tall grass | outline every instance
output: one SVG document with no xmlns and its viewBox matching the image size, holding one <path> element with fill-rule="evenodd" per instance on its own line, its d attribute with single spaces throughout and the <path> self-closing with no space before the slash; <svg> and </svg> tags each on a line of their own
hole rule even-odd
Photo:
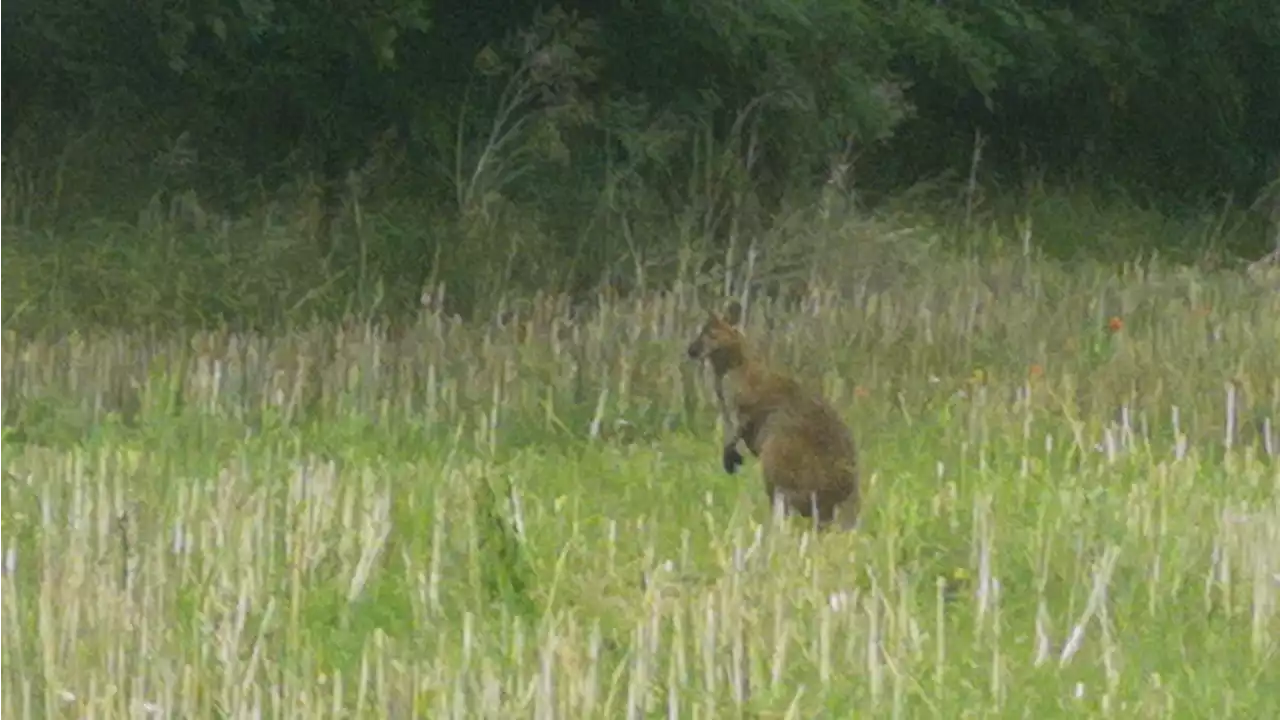
<svg viewBox="0 0 1280 720">
<path fill-rule="evenodd" d="M 1034 234 L 1009 239 L 1010 251 L 981 262 L 931 254 L 922 231 L 878 229 L 892 244 L 856 243 L 863 255 L 823 255 L 796 266 L 812 280 L 801 297 L 752 300 L 750 333 L 763 352 L 824 391 L 852 424 L 862 455 L 866 512 L 858 534 L 814 534 L 800 522 L 772 522 L 754 461 L 733 477 L 720 471 L 715 414 L 705 376 L 682 353 L 719 278 L 690 277 L 657 290 L 577 306 L 553 294 L 527 298 L 492 322 L 461 322 L 430 302 L 412 325 L 387 326 L 356 319 L 279 331 L 4 333 L 3 710 L 5 717 L 727 717 L 1002 716 L 1272 717 L 1280 714 L 1280 426 L 1280 298 L 1238 276 L 1146 263 L 1118 269 L 1037 259 Z M 836 249 L 853 230 L 826 228 Z"/>
</svg>

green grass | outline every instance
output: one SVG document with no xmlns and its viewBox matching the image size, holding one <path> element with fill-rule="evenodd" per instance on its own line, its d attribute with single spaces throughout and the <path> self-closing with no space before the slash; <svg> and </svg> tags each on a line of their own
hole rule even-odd
<svg viewBox="0 0 1280 720">
<path fill-rule="evenodd" d="M 1280 710 L 1280 296 L 1243 278 L 1149 264 L 1124 270 L 1007 256 L 978 263 L 941 257 L 850 273 L 798 305 L 755 303 L 749 330 L 765 353 L 823 389 L 853 426 L 862 454 L 866 508 L 859 533 L 812 535 L 798 520 L 770 527 L 757 462 L 729 477 L 719 467 L 718 429 L 705 376 L 682 355 L 702 312 L 690 288 L 599 303 L 579 317 L 526 310 L 517 324 L 463 324 L 432 313 L 393 333 L 354 321 L 271 334 L 110 332 L 3 336 L 5 438 L 3 449 L 3 705 L 5 717 L 167 716 L 636 717 L 1276 717 Z"/>
</svg>

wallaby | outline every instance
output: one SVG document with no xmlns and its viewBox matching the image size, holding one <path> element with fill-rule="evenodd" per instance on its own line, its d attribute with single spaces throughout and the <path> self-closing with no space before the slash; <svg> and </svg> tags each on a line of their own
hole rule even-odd
<svg viewBox="0 0 1280 720">
<path fill-rule="evenodd" d="M 725 470 L 732 474 L 744 460 L 737 446 L 740 439 L 761 462 L 766 490 L 771 502 L 781 500 L 788 513 L 815 519 L 819 527 L 828 527 L 834 520 L 841 529 L 852 529 L 857 523 L 860 501 L 856 451 L 850 431 L 832 407 L 819 395 L 805 390 L 791 377 L 770 369 L 753 356 L 738 325 L 742 318 L 742 307 L 737 301 L 730 303 L 723 316 L 713 311 L 688 349 L 689 358 L 709 361 L 715 374 L 715 390 L 726 422 L 722 459 Z"/>
</svg>

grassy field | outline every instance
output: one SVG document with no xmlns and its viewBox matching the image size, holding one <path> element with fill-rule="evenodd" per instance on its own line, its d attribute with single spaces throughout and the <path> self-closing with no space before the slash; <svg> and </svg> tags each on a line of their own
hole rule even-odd
<svg viewBox="0 0 1280 720">
<path fill-rule="evenodd" d="M 710 297 L 689 287 L 571 309 L 553 298 L 530 298 L 501 324 L 464 323 L 430 312 L 412 326 L 323 325 L 275 335 L 102 333 L 3 337 L 3 717 L 795 717 L 1009 717 L 1272 718 L 1280 709 L 1280 295 L 1243 277 L 1149 264 L 1120 268 L 1052 263 L 1012 251 L 1005 260 L 939 259 L 856 276 L 789 305 L 754 302 L 749 331 L 763 353 L 825 391 L 849 422 L 861 447 L 866 509 L 858 533 L 813 535 L 799 520 L 772 525 L 755 461 L 730 477 L 720 469 L 719 429 L 706 374 L 683 355 Z"/>
</svg>

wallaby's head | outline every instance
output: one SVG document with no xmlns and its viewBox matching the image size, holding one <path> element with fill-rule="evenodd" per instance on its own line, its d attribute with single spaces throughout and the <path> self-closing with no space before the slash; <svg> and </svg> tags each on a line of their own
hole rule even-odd
<svg viewBox="0 0 1280 720">
<path fill-rule="evenodd" d="M 717 374 L 721 374 L 743 362 L 745 338 L 737 326 L 742 318 L 742 307 L 735 300 L 728 305 L 723 315 L 712 310 L 697 336 L 688 347 L 688 354 L 691 359 L 700 360 L 709 359 Z"/>
</svg>

